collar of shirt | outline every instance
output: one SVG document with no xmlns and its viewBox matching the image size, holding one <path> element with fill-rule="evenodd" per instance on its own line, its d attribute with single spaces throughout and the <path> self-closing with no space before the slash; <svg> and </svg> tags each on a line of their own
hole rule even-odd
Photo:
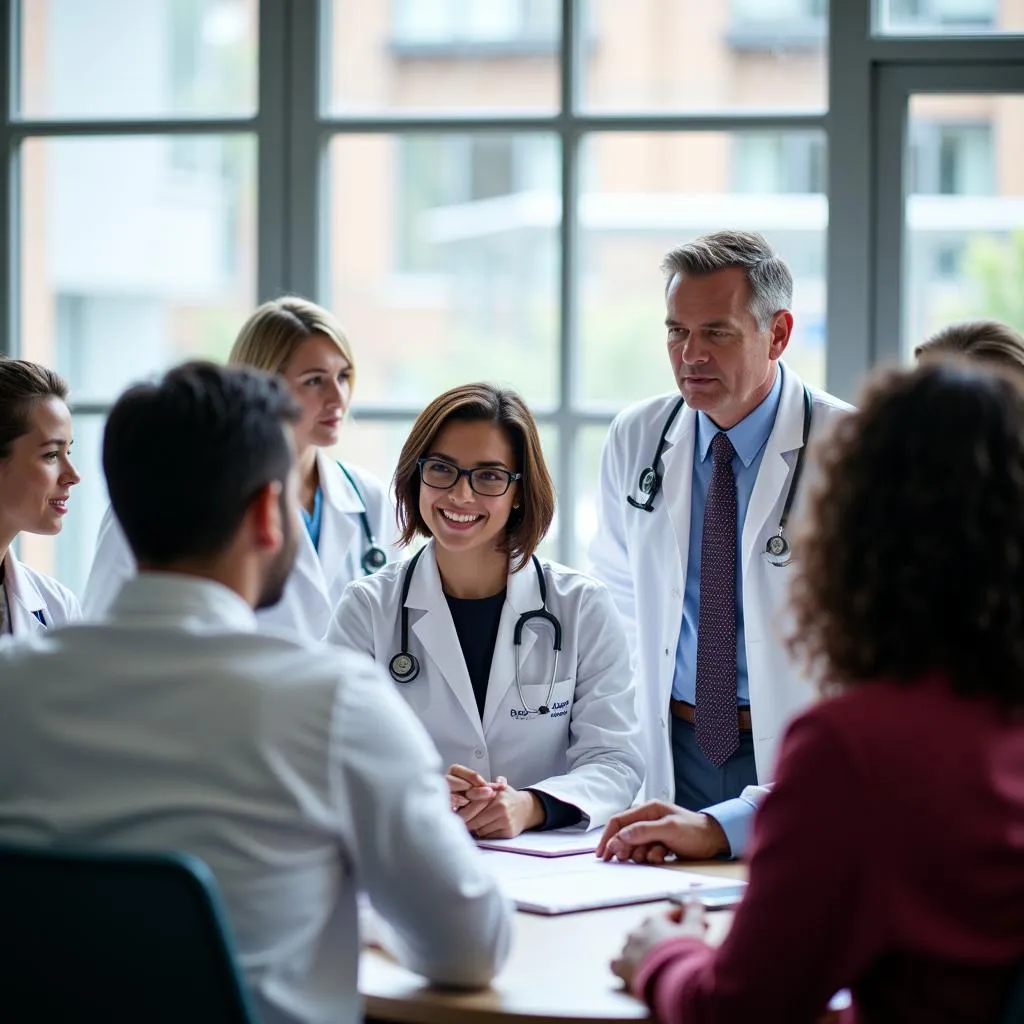
<svg viewBox="0 0 1024 1024">
<path fill-rule="evenodd" d="M 173 572 L 143 572 L 125 582 L 110 610 L 110 618 L 122 624 L 136 626 L 171 626 L 197 632 L 256 632 L 255 612 L 236 592 L 221 584 L 205 578 Z"/>
<path fill-rule="evenodd" d="M 319 485 L 314 492 L 313 507 L 312 511 L 308 511 L 304 506 L 300 506 L 300 510 L 307 528 L 319 523 L 322 513 L 323 493 L 322 489 Z"/>
<path fill-rule="evenodd" d="M 782 369 L 777 366 L 775 379 L 768 395 L 742 420 L 725 432 L 744 466 L 749 467 L 758 453 L 765 445 L 773 427 L 780 402 L 782 387 Z M 702 462 L 707 459 L 712 440 L 721 429 L 701 410 L 698 414 L 698 454 Z"/>
</svg>

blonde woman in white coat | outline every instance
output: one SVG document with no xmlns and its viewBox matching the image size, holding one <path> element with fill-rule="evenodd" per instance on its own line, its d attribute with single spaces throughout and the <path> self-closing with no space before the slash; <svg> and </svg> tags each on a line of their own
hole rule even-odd
<svg viewBox="0 0 1024 1024">
<path fill-rule="evenodd" d="M 335 317 L 323 308 L 298 297 L 285 297 L 262 304 L 243 325 L 227 361 L 281 375 L 302 408 L 302 419 L 294 428 L 305 530 L 300 538 L 298 554 L 281 603 L 258 614 L 259 630 L 306 641 L 321 641 L 329 625 L 331 614 L 348 581 L 379 569 L 390 558 L 395 530 L 393 510 L 380 480 L 356 466 L 338 463 L 324 451 L 337 443 L 351 399 L 355 376 L 355 360 L 349 341 Z M 109 509 L 100 527 L 96 553 L 83 601 L 87 619 L 103 617 L 124 581 L 135 574 L 135 564 L 117 520 Z"/>
<path fill-rule="evenodd" d="M 19 562 L 10 547 L 19 532 L 52 535 L 61 532 L 71 490 L 81 479 L 71 461 L 72 430 L 71 417 L 66 403 L 67 385 L 59 375 L 41 365 L 21 360 L 0 359 L 0 637 L 28 635 L 73 622 L 81 617 L 79 603 L 72 592 L 52 578 Z"/>
<path fill-rule="evenodd" d="M 605 586 L 580 572 L 535 557 L 534 551 L 548 529 L 554 512 L 554 494 L 532 415 L 516 393 L 474 383 L 445 392 L 420 415 L 402 451 L 394 483 L 403 542 L 432 538 L 415 556 L 349 585 L 337 610 L 327 639 L 365 652 L 390 671 L 400 693 L 425 726 L 446 763 L 453 808 L 479 838 L 512 837 L 526 830 L 576 826 L 596 827 L 634 801 L 642 775 L 626 639 Z"/>
</svg>

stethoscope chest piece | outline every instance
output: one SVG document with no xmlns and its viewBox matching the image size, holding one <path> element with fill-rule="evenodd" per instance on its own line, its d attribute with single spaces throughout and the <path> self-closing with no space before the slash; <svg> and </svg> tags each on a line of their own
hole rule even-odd
<svg viewBox="0 0 1024 1024">
<path fill-rule="evenodd" d="M 389 663 L 389 672 L 394 680 L 399 683 L 409 683 L 417 677 L 420 669 L 418 661 L 411 653 L 401 652 L 392 657 Z"/>
<path fill-rule="evenodd" d="M 387 554 L 378 546 L 375 545 L 368 548 L 365 552 L 362 559 L 362 566 L 365 572 L 369 574 L 377 571 L 387 564 Z"/>
<path fill-rule="evenodd" d="M 649 467 L 642 471 L 639 478 L 638 487 L 641 493 L 649 496 L 654 490 L 657 478 L 656 472 L 653 468 Z"/>
<path fill-rule="evenodd" d="M 765 555 L 770 564 L 781 567 L 789 564 L 792 556 L 791 548 L 788 541 L 783 534 L 779 533 L 770 537 L 766 544 Z"/>
</svg>

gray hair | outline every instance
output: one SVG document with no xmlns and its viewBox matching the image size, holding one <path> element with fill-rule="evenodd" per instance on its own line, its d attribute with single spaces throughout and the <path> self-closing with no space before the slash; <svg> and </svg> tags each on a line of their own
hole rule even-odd
<svg viewBox="0 0 1024 1024">
<path fill-rule="evenodd" d="M 749 310 L 761 331 L 768 329 L 775 314 L 792 306 L 793 280 L 789 268 L 760 233 L 726 230 L 705 235 L 669 251 L 662 260 L 661 267 L 666 276 L 666 293 L 675 275 L 701 276 L 732 268 L 743 269 L 750 290 Z"/>
</svg>

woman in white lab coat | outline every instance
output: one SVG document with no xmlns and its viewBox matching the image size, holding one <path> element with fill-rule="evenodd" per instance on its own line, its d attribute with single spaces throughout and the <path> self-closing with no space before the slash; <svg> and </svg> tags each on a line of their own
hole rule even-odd
<svg viewBox="0 0 1024 1024">
<path fill-rule="evenodd" d="M 375 571 L 387 563 L 395 532 L 393 511 L 382 483 L 362 468 L 337 462 L 325 450 L 337 443 L 351 398 L 355 377 L 355 360 L 349 341 L 335 317 L 323 308 L 298 297 L 285 297 L 262 304 L 243 325 L 229 356 L 229 363 L 249 366 L 281 375 L 302 408 L 302 420 L 293 428 L 300 476 L 301 503 L 306 527 L 300 540 L 296 561 L 280 603 L 257 614 L 261 630 L 306 641 L 320 641 L 325 635 L 333 609 L 348 581 Z M 134 560 L 115 517 L 109 508 L 99 530 L 96 553 L 83 599 L 86 618 L 102 618 L 125 580 L 136 572 Z"/>
<path fill-rule="evenodd" d="M 52 578 L 19 562 L 10 546 L 20 532 L 53 536 L 61 531 L 72 487 L 81 480 L 70 459 L 72 440 L 71 417 L 66 403 L 67 385 L 59 375 L 33 362 L 0 358 L 0 636 L 23 636 L 73 622 L 81 617 L 78 601 L 72 592 Z"/>
<path fill-rule="evenodd" d="M 453 806 L 478 838 L 514 837 L 524 830 L 574 826 L 596 827 L 632 803 L 642 778 L 626 639 L 605 586 L 590 577 L 533 555 L 553 519 L 554 495 L 534 419 L 518 395 L 481 383 L 448 390 L 428 406 L 417 420 L 401 454 L 394 481 L 402 543 L 428 536 L 429 542 L 411 558 L 349 585 L 335 613 L 327 639 L 367 653 L 392 674 L 401 694 L 422 721 L 446 761 Z"/>
</svg>

